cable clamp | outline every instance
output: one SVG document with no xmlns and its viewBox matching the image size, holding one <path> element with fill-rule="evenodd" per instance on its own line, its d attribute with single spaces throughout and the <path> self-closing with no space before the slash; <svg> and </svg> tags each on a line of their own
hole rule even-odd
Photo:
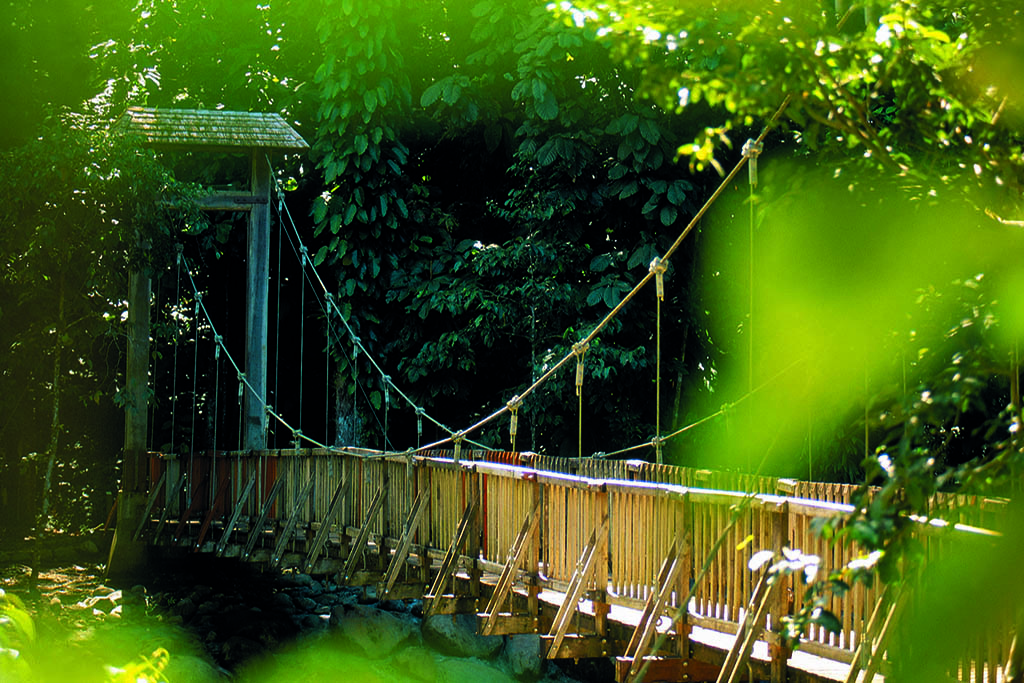
<svg viewBox="0 0 1024 683">
<path fill-rule="evenodd" d="M 748 159 L 749 182 L 752 187 L 756 187 L 758 182 L 757 171 L 757 160 L 763 150 L 763 143 L 749 138 L 744 144 L 742 148 L 742 153 L 744 157 Z"/>
<path fill-rule="evenodd" d="M 575 382 L 577 395 L 579 395 L 582 387 L 584 374 L 584 358 L 585 354 L 589 348 L 589 344 L 581 341 L 574 344 L 572 349 L 577 358 Z"/>
<path fill-rule="evenodd" d="M 300 244 L 299 249 L 303 267 L 307 266 L 308 256 L 308 249 L 304 244 Z"/>
<path fill-rule="evenodd" d="M 452 435 L 452 439 L 454 446 L 454 458 L 455 463 L 459 463 L 460 459 L 462 442 L 465 436 L 464 432 L 460 430 Z"/>
<path fill-rule="evenodd" d="M 667 270 L 667 266 L 661 257 L 655 257 L 650 264 L 649 267 L 650 272 L 655 275 L 656 283 L 657 296 L 659 300 L 664 300 L 664 275 Z"/>
<path fill-rule="evenodd" d="M 425 413 L 425 411 L 423 407 L 418 406 L 414 406 L 415 410 L 415 414 L 419 417 L 422 417 Z"/>
<path fill-rule="evenodd" d="M 301 430 L 292 430 L 293 441 L 293 445 L 296 451 L 300 449 L 303 436 Z"/>
<path fill-rule="evenodd" d="M 517 395 L 514 395 L 506 404 L 510 411 L 514 412 L 518 410 L 522 403 L 522 399 Z"/>
<path fill-rule="evenodd" d="M 195 298 L 197 306 L 201 303 L 203 299 L 203 295 L 201 291 L 196 291 L 195 294 Z"/>
</svg>

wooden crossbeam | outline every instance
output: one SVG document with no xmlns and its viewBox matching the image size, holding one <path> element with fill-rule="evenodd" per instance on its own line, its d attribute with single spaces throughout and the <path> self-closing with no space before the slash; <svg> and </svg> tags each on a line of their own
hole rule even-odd
<svg viewBox="0 0 1024 683">
<path fill-rule="evenodd" d="M 437 610 L 448 583 L 454 575 L 458 566 L 457 560 L 460 554 L 461 549 L 467 538 L 469 529 L 478 509 L 478 499 L 474 491 L 472 498 L 463 513 L 453 539 L 444 557 L 439 571 L 428 593 L 424 597 L 426 604 L 424 612 L 424 618 L 431 616 Z"/>
<path fill-rule="evenodd" d="M 497 584 L 485 610 L 485 620 L 480 630 L 482 635 L 490 635 L 500 613 L 500 609 L 510 592 L 517 572 L 525 554 L 525 550 L 540 522 L 540 500 L 538 499 L 527 516 L 509 552 L 509 558 L 504 566 Z"/>
<path fill-rule="evenodd" d="M 199 531 L 197 539 L 193 547 L 193 552 L 198 552 L 202 546 L 204 540 L 214 517 L 218 505 L 225 497 L 230 481 L 230 477 L 224 477 L 221 481 L 216 492 L 213 503 L 204 519 Z"/>
<path fill-rule="evenodd" d="M 421 519 L 430 499 L 430 494 L 428 490 L 421 490 L 415 498 L 404 526 L 402 535 L 386 571 L 381 586 L 384 589 L 377 594 L 386 596 L 394 585 L 400 571 L 404 565 Z"/>
<path fill-rule="evenodd" d="M 153 488 L 148 497 L 146 505 L 138 526 L 132 538 L 133 542 L 138 540 L 145 525 L 149 519 L 149 516 L 157 498 L 164 484 L 167 474 L 167 470 L 165 469 Z"/>
<path fill-rule="evenodd" d="M 857 683 L 859 674 L 863 671 L 862 681 L 866 683 L 872 681 L 880 666 L 885 652 L 893 623 L 904 606 L 910 592 L 902 587 L 888 584 L 873 611 L 863 636 L 858 644 L 850 669 L 844 683 Z"/>
<path fill-rule="evenodd" d="M 280 565 L 285 549 L 293 534 L 303 507 L 311 492 L 316 478 L 312 474 L 304 485 L 297 498 L 294 506 L 278 539 L 273 553 L 271 559 L 271 567 L 276 568 Z"/>
<path fill-rule="evenodd" d="M 595 568 L 595 561 L 598 545 L 607 533 L 609 521 L 607 514 L 603 514 L 601 524 L 592 533 L 588 542 L 584 548 L 566 592 L 564 600 L 557 612 L 548 635 L 551 639 L 548 652 L 549 656 L 557 654 L 566 636 L 571 619 L 576 610 L 584 589 Z"/>
<path fill-rule="evenodd" d="M 329 535 L 333 520 L 341 506 L 346 499 L 351 488 L 352 477 L 343 477 L 332 497 L 325 517 L 322 521 L 303 565 L 305 573 L 310 573 L 324 546 Z"/>
<path fill-rule="evenodd" d="M 763 631 L 766 613 L 778 583 L 769 573 L 765 572 L 759 581 L 747 609 L 744 620 L 737 633 L 736 638 L 717 679 L 717 683 L 736 683 L 748 661 L 755 643 Z"/>
<path fill-rule="evenodd" d="M 241 513 L 244 508 L 248 498 L 255 486 L 258 472 L 254 469 L 239 498 L 235 503 L 235 507 L 222 535 L 215 548 L 215 553 L 218 557 L 222 556 L 225 551 L 228 542 L 236 526 Z"/>
<path fill-rule="evenodd" d="M 240 557 L 244 560 L 249 558 L 255 545 L 261 534 L 269 512 L 276 498 L 283 486 L 285 480 L 285 476 L 279 476 L 275 481 L 249 533 Z"/>
<path fill-rule="evenodd" d="M 346 583 L 353 577 L 355 569 L 365 550 L 373 520 L 382 508 L 385 494 L 385 484 L 381 483 L 373 497 L 369 509 L 352 548 L 343 571 L 344 580 Z"/>
<path fill-rule="evenodd" d="M 170 497 L 178 495 L 184 486 L 186 478 L 186 474 L 182 473 L 177 482 L 171 490 L 165 501 L 156 529 L 155 528 L 152 542 L 154 545 L 158 543 L 160 536 L 169 516 L 170 506 Z"/>
<path fill-rule="evenodd" d="M 639 622 L 626 648 L 625 657 L 631 658 L 632 662 L 629 669 L 627 680 L 633 680 L 642 668 L 659 620 L 670 598 L 677 579 L 683 566 L 680 550 L 684 547 L 683 539 L 677 534 L 660 569 L 655 590 L 650 592 Z"/>
</svg>

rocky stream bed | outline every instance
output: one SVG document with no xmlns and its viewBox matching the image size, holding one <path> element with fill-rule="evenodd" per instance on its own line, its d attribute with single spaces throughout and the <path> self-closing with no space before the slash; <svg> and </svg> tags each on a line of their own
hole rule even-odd
<svg viewBox="0 0 1024 683">
<path fill-rule="evenodd" d="M 439 615 L 423 620 L 421 601 L 377 600 L 373 590 L 341 586 L 297 573 L 261 572 L 251 565 L 199 555 L 162 562 L 145 575 L 122 581 L 103 577 L 105 537 L 65 540 L 50 547 L 40 546 L 0 549 L 0 588 L 21 600 L 32 617 L 36 634 L 32 642 L 15 643 L 21 668 L 0 666 L 0 674 L 36 681 L 108 681 L 120 671 L 160 661 L 154 654 L 163 649 L 169 654 L 161 673 L 165 681 L 344 681 L 560 682 L 613 680 L 613 670 L 608 660 L 557 663 L 541 659 L 537 635 L 479 637 L 473 617 Z"/>
</svg>

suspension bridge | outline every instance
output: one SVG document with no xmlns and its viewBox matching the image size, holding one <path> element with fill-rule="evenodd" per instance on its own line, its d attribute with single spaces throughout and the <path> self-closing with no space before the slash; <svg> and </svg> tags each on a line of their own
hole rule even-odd
<svg viewBox="0 0 1024 683">
<path fill-rule="evenodd" d="M 653 441 L 620 450 L 620 455 L 648 448 L 653 461 L 552 457 L 515 451 L 518 411 L 524 400 L 554 374 L 575 361 L 577 389 L 582 385 L 587 347 L 644 286 L 655 283 L 660 308 L 667 261 L 745 163 L 750 165 L 752 184 L 764 134 L 744 147 L 744 156 L 664 255 L 652 261 L 648 273 L 595 328 L 524 390 L 464 430 L 450 429 L 408 398 L 361 343 L 311 260 L 280 189 L 273 193 L 270 152 L 305 148 L 279 117 L 199 111 L 130 110 L 126 126 L 152 143 L 244 148 L 251 161 L 251 190 L 213 196 L 204 208 L 250 212 L 245 360 L 237 362 L 229 340 L 204 301 L 196 265 L 178 250 L 176 299 L 182 284 L 212 344 L 218 373 L 223 362 L 238 379 L 238 449 L 201 449 L 173 447 L 174 402 L 169 452 L 152 452 L 148 435 L 149 285 L 136 273 L 129 303 L 129 400 L 125 474 L 118 523 L 122 543 L 176 547 L 334 578 L 341 583 L 374 587 L 381 598 L 423 598 L 425 615 L 475 613 L 482 634 L 538 634 L 547 658 L 614 657 L 618 680 L 735 681 L 745 676 L 774 681 L 867 681 L 889 670 L 886 654 L 898 648 L 898 616 L 913 599 L 906 589 L 857 583 L 843 598 L 832 596 L 826 606 L 838 621 L 828 629 L 812 624 L 793 652 L 780 633 L 804 589 L 797 578 L 767 570 L 797 552 L 820 578 L 868 556 L 854 544 L 831 543 L 813 532 L 814 521 L 850 513 L 854 487 L 708 471 L 663 464 L 663 444 L 691 427 L 664 434 L 659 423 Z M 267 399 L 267 302 L 270 214 L 276 197 L 278 223 L 298 259 L 302 284 L 316 291 L 329 339 L 345 337 L 381 381 L 387 406 L 395 396 L 417 416 L 417 445 L 404 451 L 331 447 L 287 420 Z M 914 520 L 927 557 L 940 557 L 952 536 L 986 544 L 994 535 L 983 528 L 1002 513 L 1002 501 L 963 500 L 959 520 Z M 953 680 L 1003 681 L 1013 629 L 1009 613 L 1006 622 L 987 624 L 990 633 L 971 642 L 948 673 Z M 473 440 L 483 427 L 507 414 L 513 450 L 504 452 Z M 291 437 L 291 449 L 267 448 L 268 422 Z M 431 443 L 420 444 L 424 419 L 446 436 Z M 195 326 L 193 383 L 198 382 L 199 326 Z M 660 338 L 656 389 L 660 397 Z"/>
</svg>

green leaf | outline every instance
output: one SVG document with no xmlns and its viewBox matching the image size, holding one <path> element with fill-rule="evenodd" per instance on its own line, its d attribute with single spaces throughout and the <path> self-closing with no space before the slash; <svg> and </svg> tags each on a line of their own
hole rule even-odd
<svg viewBox="0 0 1024 683">
<path fill-rule="evenodd" d="M 359 134 L 354 137 L 353 142 L 353 147 L 356 153 L 360 155 L 364 154 L 368 148 L 369 142 L 368 137 L 364 134 Z"/>
<path fill-rule="evenodd" d="M 657 144 L 660 141 L 661 135 L 660 131 L 655 123 L 651 120 L 647 119 L 642 119 L 639 124 L 639 129 L 642 137 L 649 143 L 653 145 Z"/>
<path fill-rule="evenodd" d="M 322 246 L 317 252 L 313 260 L 313 266 L 316 267 L 320 266 L 324 261 L 327 255 L 328 251 L 327 246 Z"/>
<path fill-rule="evenodd" d="M 353 221 L 357 212 L 358 208 L 354 203 L 350 203 L 347 207 L 345 213 L 343 222 L 346 226 L 351 224 Z"/>
<path fill-rule="evenodd" d="M 607 254 L 599 254 L 593 258 L 590 264 L 590 270 L 596 273 L 602 272 L 608 268 L 611 264 L 611 257 Z"/>
<path fill-rule="evenodd" d="M 660 212 L 660 221 L 665 226 L 670 226 L 675 222 L 678 213 L 676 208 L 673 206 L 664 206 Z"/>
<path fill-rule="evenodd" d="M 837 634 L 842 631 L 842 625 L 839 619 L 830 611 L 822 609 L 816 609 L 812 614 L 810 621 L 824 628 L 832 633 Z"/>
<path fill-rule="evenodd" d="M 554 120 L 558 114 L 558 105 L 553 93 L 547 91 L 542 99 L 535 101 L 535 110 L 539 118 L 546 121 Z"/>
<path fill-rule="evenodd" d="M 313 209 L 313 218 L 315 223 L 321 223 L 325 218 L 327 211 L 327 206 L 324 197 L 321 195 L 314 200 Z"/>
</svg>

